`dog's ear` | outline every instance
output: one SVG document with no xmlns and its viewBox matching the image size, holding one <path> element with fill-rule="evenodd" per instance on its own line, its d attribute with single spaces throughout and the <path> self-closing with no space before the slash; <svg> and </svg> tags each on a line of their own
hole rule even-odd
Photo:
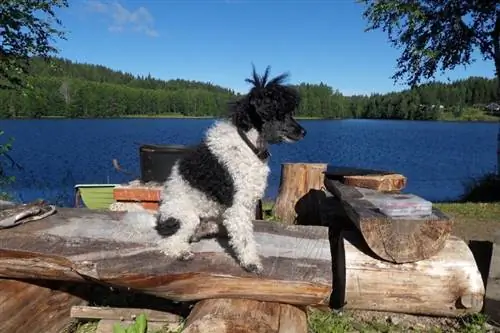
<svg viewBox="0 0 500 333">
<path fill-rule="evenodd" d="M 252 107 L 247 96 L 243 98 L 238 100 L 231 103 L 229 108 L 230 110 L 230 117 L 233 124 L 237 127 L 242 129 L 246 131 L 250 130 L 253 126 L 252 127 L 252 122 L 249 113 L 249 109 Z"/>
</svg>

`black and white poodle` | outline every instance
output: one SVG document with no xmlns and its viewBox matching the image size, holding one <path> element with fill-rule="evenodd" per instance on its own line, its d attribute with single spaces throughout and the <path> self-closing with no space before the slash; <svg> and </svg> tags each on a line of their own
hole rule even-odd
<svg viewBox="0 0 500 333">
<path fill-rule="evenodd" d="M 261 77 L 253 70 L 253 78 L 245 81 L 254 85 L 248 93 L 230 105 L 229 115 L 226 119 L 217 121 L 208 129 L 204 138 L 198 146 L 175 163 L 169 177 L 165 182 L 155 228 L 162 237 L 159 246 L 166 255 L 185 260 L 191 259 L 190 242 L 197 241 L 200 237 L 217 234 L 221 223 L 227 231 L 229 242 L 237 257 L 241 266 L 248 271 L 256 273 L 262 272 L 262 267 L 253 233 L 253 221 L 257 203 L 264 195 L 270 170 L 268 164 L 268 145 L 284 142 L 295 142 L 304 138 L 306 131 L 292 116 L 298 107 L 300 100 L 298 92 L 290 86 L 283 83 L 289 74 L 283 74 L 269 80 L 269 66 L 264 73 Z"/>
</svg>

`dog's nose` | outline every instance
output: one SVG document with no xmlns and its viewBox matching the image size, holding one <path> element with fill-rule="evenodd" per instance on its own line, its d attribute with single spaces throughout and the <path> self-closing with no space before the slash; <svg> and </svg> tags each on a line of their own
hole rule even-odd
<svg viewBox="0 0 500 333">
<path fill-rule="evenodd" d="M 301 135 L 304 137 L 307 133 L 307 132 L 303 127 L 301 130 Z"/>
</svg>

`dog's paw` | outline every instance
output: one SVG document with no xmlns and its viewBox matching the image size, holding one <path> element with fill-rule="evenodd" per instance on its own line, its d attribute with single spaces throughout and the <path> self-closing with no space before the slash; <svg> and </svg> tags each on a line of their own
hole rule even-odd
<svg viewBox="0 0 500 333">
<path fill-rule="evenodd" d="M 201 239 L 202 238 L 198 235 L 195 234 L 191 236 L 190 239 L 190 243 L 195 243 L 200 241 Z"/>
<path fill-rule="evenodd" d="M 261 263 L 259 262 L 257 263 L 251 263 L 243 265 L 243 268 L 248 272 L 253 273 L 258 275 L 262 274 L 263 270 L 263 267 Z"/>
<path fill-rule="evenodd" d="M 194 259 L 194 253 L 190 251 L 185 251 L 181 253 L 180 253 L 178 257 L 179 260 L 185 261 L 189 261 L 193 259 Z"/>
</svg>

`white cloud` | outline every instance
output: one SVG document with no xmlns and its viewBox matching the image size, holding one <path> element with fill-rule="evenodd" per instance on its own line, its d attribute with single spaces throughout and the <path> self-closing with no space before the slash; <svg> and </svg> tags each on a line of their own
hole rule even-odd
<svg viewBox="0 0 500 333">
<path fill-rule="evenodd" d="M 114 32 L 134 31 L 145 34 L 152 37 L 156 37 L 160 34 L 154 27 L 155 20 L 151 13 L 144 7 L 140 7 L 134 10 L 128 9 L 126 8 L 117 1 L 109 3 L 97 0 L 91 0 L 87 2 L 87 8 L 92 12 L 104 15 L 111 20 L 108 30 Z"/>
</svg>

